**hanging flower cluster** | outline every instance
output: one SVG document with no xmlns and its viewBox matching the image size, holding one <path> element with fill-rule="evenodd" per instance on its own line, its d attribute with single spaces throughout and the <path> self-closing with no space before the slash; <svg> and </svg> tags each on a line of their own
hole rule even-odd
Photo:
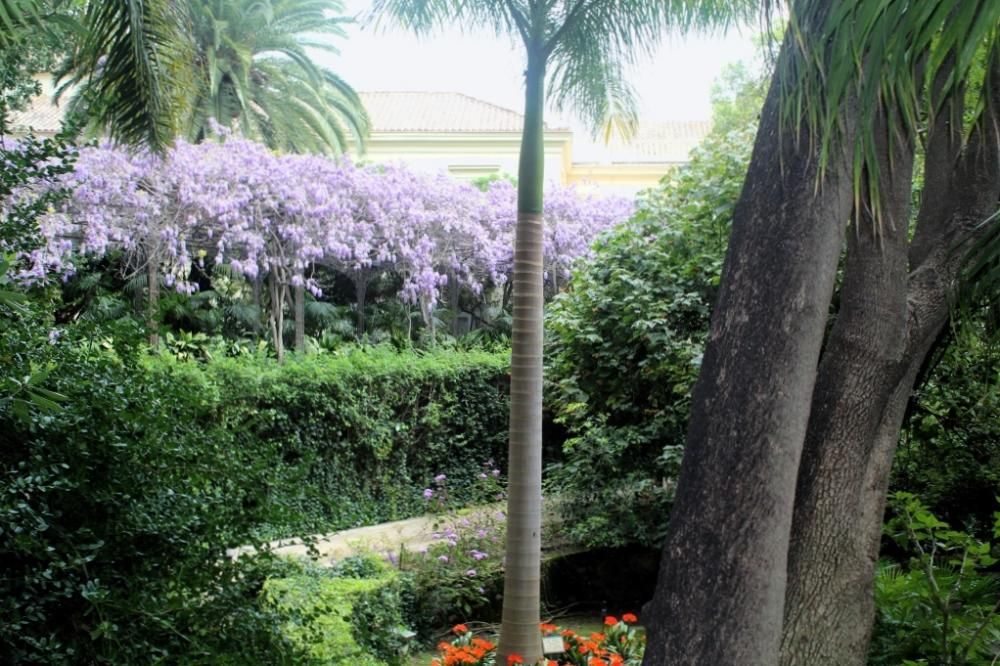
<svg viewBox="0 0 1000 666">
<path fill-rule="evenodd" d="M 398 164 L 358 166 L 346 161 L 306 155 L 278 155 L 252 141 L 230 138 L 224 143 L 177 144 L 164 156 L 129 151 L 107 144 L 81 149 L 75 171 L 63 180 L 72 193 L 61 209 L 46 215 L 41 224 L 46 243 L 32 263 L 66 275 L 73 271 L 72 253 L 100 256 L 112 250 L 123 251 L 134 269 L 155 261 L 166 284 L 186 293 L 196 288 L 189 280 L 192 264 L 208 257 L 253 281 L 266 275 L 281 285 L 304 286 L 319 296 L 319 287 L 311 276 L 312 267 L 323 264 L 352 277 L 373 270 L 391 270 L 403 277 L 400 298 L 408 303 L 433 304 L 440 299 L 443 287 L 453 281 L 475 293 L 510 279 L 517 193 L 510 183 L 497 180 L 485 192 L 444 175 L 423 175 Z M 553 289 L 566 279 L 572 262 L 588 252 L 592 241 L 599 232 L 631 216 L 632 202 L 621 198 L 604 199 L 582 195 L 570 188 L 553 187 L 546 196 L 546 273 Z"/>
</svg>

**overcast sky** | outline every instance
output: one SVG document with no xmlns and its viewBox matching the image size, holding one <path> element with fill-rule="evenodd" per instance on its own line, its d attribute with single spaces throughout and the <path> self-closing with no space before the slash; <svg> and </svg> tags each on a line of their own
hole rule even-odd
<svg viewBox="0 0 1000 666">
<path fill-rule="evenodd" d="M 317 56 L 317 60 L 331 68 L 359 91 L 459 91 L 521 112 L 523 104 L 523 59 L 516 45 L 489 32 L 465 33 L 455 28 L 434 36 L 417 38 L 400 29 L 351 26 L 347 39 L 339 41 L 340 57 Z M 755 52 L 750 32 L 711 37 L 697 36 L 668 38 L 652 59 L 641 63 L 629 77 L 640 97 L 640 120 L 653 121 L 709 119 L 709 93 L 712 82 L 726 63 L 752 59 Z M 371 5 L 364 0 L 345 0 L 349 14 L 363 14 Z M 579 130 L 579 124 L 572 116 L 560 118 L 551 113 L 546 117 L 549 125 L 569 125 Z"/>
</svg>

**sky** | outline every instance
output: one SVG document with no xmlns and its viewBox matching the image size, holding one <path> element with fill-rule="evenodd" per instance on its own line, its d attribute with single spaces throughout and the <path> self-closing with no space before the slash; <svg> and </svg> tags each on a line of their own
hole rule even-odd
<svg viewBox="0 0 1000 666">
<path fill-rule="evenodd" d="M 329 67 L 359 91 L 427 91 L 460 92 L 521 112 L 523 104 L 522 75 L 524 64 L 518 45 L 491 32 L 464 33 L 456 27 L 429 37 L 417 37 L 397 27 L 349 26 L 347 39 L 337 40 L 340 56 L 316 55 L 316 61 Z M 706 120 L 710 117 L 709 95 L 712 83 L 727 63 L 753 60 L 756 51 L 749 31 L 721 36 L 669 37 L 653 56 L 637 64 L 628 79 L 639 94 L 639 121 Z M 570 113 L 561 115 L 549 110 L 546 119 L 548 126 L 569 126 L 578 134 L 585 129 Z M 363 15 L 372 3 L 364 0 L 345 0 L 347 14 Z"/>
</svg>

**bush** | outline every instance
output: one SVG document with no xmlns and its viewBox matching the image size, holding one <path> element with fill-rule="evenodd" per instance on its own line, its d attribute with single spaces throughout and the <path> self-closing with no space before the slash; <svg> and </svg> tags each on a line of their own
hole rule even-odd
<svg viewBox="0 0 1000 666">
<path fill-rule="evenodd" d="M 896 516 L 886 524 L 886 532 L 913 555 L 905 566 L 883 563 L 878 569 L 875 588 L 877 612 L 869 663 L 875 666 L 886 664 L 991 664 L 1000 652 L 1000 617 L 997 613 L 999 588 L 996 574 L 987 571 L 997 562 L 991 554 L 991 545 L 962 532 L 951 530 L 947 524 L 936 517 L 911 493 L 896 493 L 889 502 Z M 1000 535 L 1000 515 L 995 525 Z"/>
<path fill-rule="evenodd" d="M 508 355 L 482 352 L 397 352 L 388 348 L 357 348 L 348 353 L 290 358 L 284 365 L 250 357 L 217 359 L 206 364 L 182 363 L 165 357 L 149 363 L 158 375 L 183 379 L 208 400 L 217 401 L 220 423 L 232 434 L 234 445 L 257 464 L 282 470 L 282 480 L 267 489 L 262 501 L 270 507 L 270 523 L 261 527 L 267 536 L 323 532 L 415 516 L 427 510 L 422 493 L 439 473 L 449 476 L 452 502 L 472 501 L 480 460 L 506 460 Z"/>
<path fill-rule="evenodd" d="M 399 565 L 413 580 L 414 606 L 413 610 L 414 626 L 422 639 L 429 639 L 434 632 L 465 617 L 491 617 L 498 608 L 502 596 L 505 525 L 506 515 L 501 511 L 484 509 L 462 515 L 455 513 L 443 520 L 432 535 L 433 541 L 426 549 L 415 553 L 404 553 Z"/>
<path fill-rule="evenodd" d="M 252 527 L 261 521 L 262 494 L 275 480 L 275 471 L 254 461 L 252 452 L 239 449 L 220 416 L 218 396 L 165 374 L 149 373 L 138 362 L 137 331 L 116 329 L 114 344 L 98 332 L 70 329 L 50 338 L 44 312 L 35 309 L 30 316 L 7 319 L 0 343 L 3 394 L 0 406 L 0 663 L 98 664 L 286 662 L 294 660 L 295 650 L 280 636 L 274 615 L 258 608 L 254 601 L 267 573 L 267 558 L 230 561 L 223 556 L 227 545 L 250 542 Z M 19 379 L 28 375 L 56 404 L 10 397 Z"/>
<path fill-rule="evenodd" d="M 405 639 L 408 629 L 405 623 L 407 590 L 406 581 L 398 573 L 372 557 L 351 557 L 346 565 L 328 571 L 304 564 L 290 575 L 270 580 L 264 586 L 263 605 L 284 615 L 283 630 L 292 642 L 305 651 L 311 661 L 324 664 L 341 664 L 353 666 L 380 666 L 401 664 L 408 645 Z"/>
<path fill-rule="evenodd" d="M 730 73 L 732 95 L 716 94 L 717 125 L 684 167 L 665 176 L 659 186 L 639 195 L 637 216 L 597 241 L 593 257 L 575 270 L 567 291 L 552 302 L 547 314 L 547 407 L 568 432 L 563 460 L 549 469 L 549 488 L 563 497 L 562 510 L 571 536 L 588 546 L 659 545 L 663 538 L 687 428 L 690 391 L 697 376 L 733 212 L 748 164 L 762 85 L 741 70 Z"/>
<path fill-rule="evenodd" d="M 927 381 L 919 387 L 911 403 L 893 470 L 892 489 L 912 492 L 921 497 L 935 514 L 952 524 L 974 532 L 981 537 L 990 534 L 993 524 L 993 512 L 999 508 L 997 498 L 1000 494 L 1000 419 L 1000 346 L 985 333 L 969 332 L 950 343 Z"/>
</svg>

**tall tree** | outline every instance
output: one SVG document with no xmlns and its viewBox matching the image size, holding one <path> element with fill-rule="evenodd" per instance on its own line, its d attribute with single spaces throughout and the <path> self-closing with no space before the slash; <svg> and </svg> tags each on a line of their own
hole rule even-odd
<svg viewBox="0 0 1000 666">
<path fill-rule="evenodd" d="M 1000 192 L 996 127 L 1000 99 L 986 94 L 972 136 L 963 139 L 961 116 L 951 108 L 962 99 L 975 53 L 996 39 L 1000 6 L 987 2 L 906 2 L 804 0 L 791 7 L 789 28 L 762 117 L 755 150 L 739 206 L 700 380 L 694 394 L 688 444 L 656 593 L 650 608 L 650 643 L 645 663 L 774 664 L 819 664 L 863 664 L 872 620 L 871 587 L 888 473 L 905 404 L 930 345 L 947 319 L 948 297 L 966 243 L 997 208 Z M 929 119 L 925 199 L 911 241 L 907 243 L 912 162 L 924 117 Z M 846 223 L 853 218 L 837 321 L 826 340 L 826 323 Z"/>
<path fill-rule="evenodd" d="M 375 0 L 374 15 L 388 15 L 417 32 L 427 32 L 451 23 L 509 34 L 522 42 L 526 59 L 524 125 L 518 171 L 517 218 L 514 255 L 509 478 L 506 569 L 499 660 L 518 653 L 530 664 L 542 657 L 539 623 L 542 383 L 543 228 L 542 215 L 544 109 L 547 96 L 558 107 L 574 107 L 596 130 L 618 124 L 627 126 L 635 120 L 632 91 L 624 81 L 623 68 L 638 53 L 648 52 L 667 27 L 687 28 L 696 25 L 725 25 L 741 12 L 745 3 L 708 0 L 421 0 Z"/>
</svg>

